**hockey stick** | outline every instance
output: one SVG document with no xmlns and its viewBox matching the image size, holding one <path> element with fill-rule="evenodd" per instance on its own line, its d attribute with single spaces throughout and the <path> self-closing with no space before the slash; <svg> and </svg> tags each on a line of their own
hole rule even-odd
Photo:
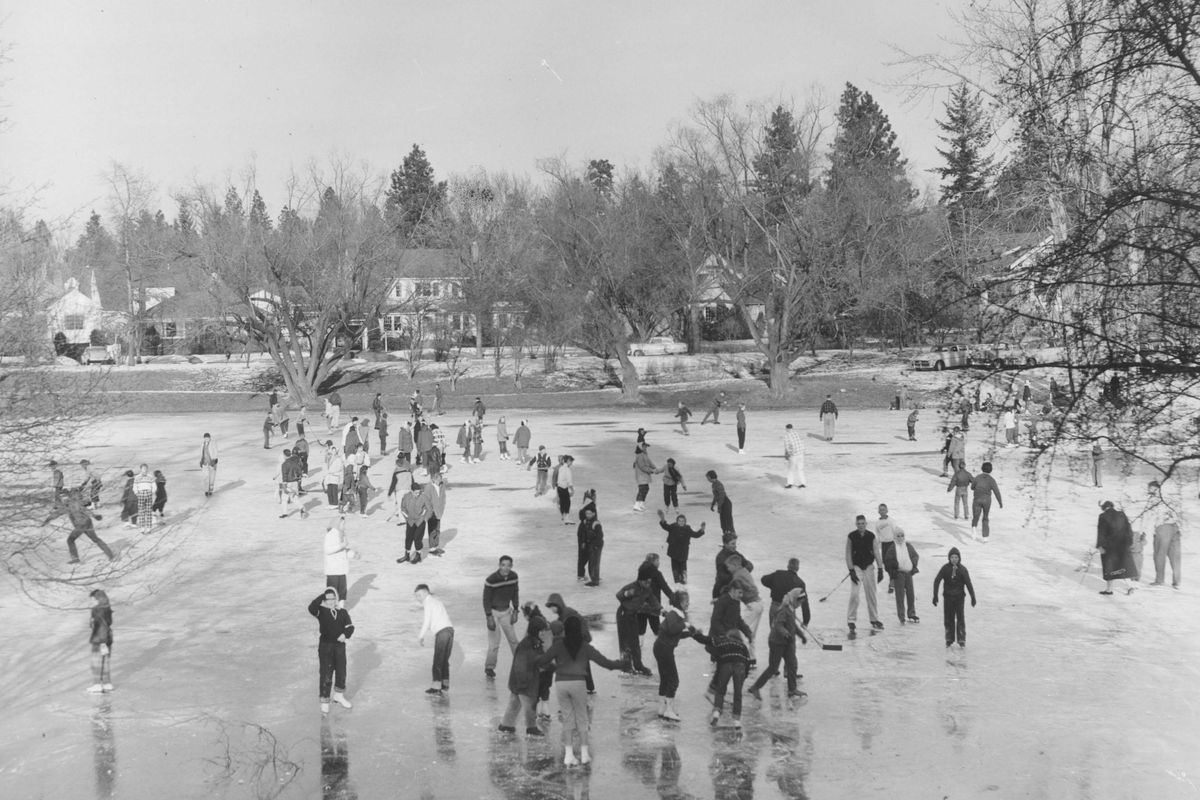
<svg viewBox="0 0 1200 800">
<path fill-rule="evenodd" d="M 805 627 L 801 625 L 801 630 L 810 638 L 824 650 L 831 651 L 843 651 L 843 645 L 839 644 L 827 644 L 823 642 L 814 634 Z"/>
<path fill-rule="evenodd" d="M 1079 583 L 1080 587 L 1081 586 L 1089 571 L 1095 555 L 1096 550 L 1090 550 L 1088 556 L 1087 560 L 1083 568 L 1082 574 Z"/>
<path fill-rule="evenodd" d="M 834 590 L 833 590 L 823 597 L 819 598 L 819 602 L 824 602 L 850 577 L 848 572 L 843 578 L 841 582 L 835 586 Z"/>
</svg>

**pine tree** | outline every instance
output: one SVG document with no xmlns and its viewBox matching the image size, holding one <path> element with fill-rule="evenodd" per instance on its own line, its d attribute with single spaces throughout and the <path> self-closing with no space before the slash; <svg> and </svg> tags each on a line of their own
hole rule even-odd
<svg viewBox="0 0 1200 800">
<path fill-rule="evenodd" d="M 227 190 L 224 201 L 224 209 L 226 214 L 237 219 L 241 219 L 244 215 L 244 206 L 241 198 L 236 189 L 231 185 Z"/>
<path fill-rule="evenodd" d="M 836 114 L 837 132 L 830 156 L 829 186 L 835 189 L 854 175 L 875 179 L 900 181 L 904 178 L 906 163 L 895 143 L 897 137 L 887 116 L 869 93 L 860 90 L 852 84 L 847 83 Z"/>
<path fill-rule="evenodd" d="M 270 231 L 272 227 L 272 223 L 264 201 L 259 191 L 254 189 L 249 215 L 249 221 L 251 225 L 256 226 L 265 231 Z"/>
<path fill-rule="evenodd" d="M 401 167 L 391 173 L 389 187 L 386 193 L 385 209 L 389 219 L 400 236 L 421 244 L 428 244 L 428 225 L 434 220 L 444 204 L 446 193 L 446 182 L 436 182 L 434 170 L 425 153 L 418 144 L 414 144 L 411 151 L 404 158 Z"/>
<path fill-rule="evenodd" d="M 989 136 L 980 95 L 971 91 L 964 81 L 951 90 L 951 95 L 945 106 L 945 120 L 937 120 L 938 127 L 945 133 L 940 138 L 947 148 L 938 150 L 946 165 L 933 170 L 942 178 L 941 203 L 950 209 L 952 219 L 962 220 L 968 209 L 978 208 L 984 204 L 993 167 L 991 159 L 984 152 Z"/>
<path fill-rule="evenodd" d="M 185 198 L 178 201 L 178 210 L 175 224 L 175 228 L 184 239 L 189 238 L 195 234 L 195 226 L 190 204 Z"/>
<path fill-rule="evenodd" d="M 594 159 L 589 161 L 586 173 L 586 179 L 596 192 L 603 197 L 611 197 L 614 185 L 614 167 L 608 159 Z"/>
<path fill-rule="evenodd" d="M 807 195 L 811 188 L 807 159 L 801 151 L 795 120 L 792 112 L 781 105 L 774 110 L 764 131 L 763 149 L 754 159 L 752 165 L 756 178 L 756 187 L 765 199 L 767 212 L 775 218 L 785 216 L 788 202 Z"/>
</svg>

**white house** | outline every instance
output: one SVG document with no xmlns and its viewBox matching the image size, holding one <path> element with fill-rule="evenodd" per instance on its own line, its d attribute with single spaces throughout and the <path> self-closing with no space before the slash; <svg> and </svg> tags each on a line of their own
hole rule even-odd
<svg viewBox="0 0 1200 800">
<path fill-rule="evenodd" d="M 102 307 L 94 273 L 91 276 L 90 296 L 79 291 L 79 281 L 72 277 L 65 282 L 63 295 L 49 305 L 47 312 L 49 332 L 52 341 L 60 331 L 70 345 L 88 345 L 94 330 L 103 330 L 105 325 Z"/>
</svg>

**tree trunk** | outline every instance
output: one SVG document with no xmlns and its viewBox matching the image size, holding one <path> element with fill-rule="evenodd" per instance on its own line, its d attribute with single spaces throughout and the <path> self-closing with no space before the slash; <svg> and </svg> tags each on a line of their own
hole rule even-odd
<svg viewBox="0 0 1200 800">
<path fill-rule="evenodd" d="M 790 365 L 785 356 L 780 355 L 769 363 L 769 392 L 771 397 L 777 399 L 784 397 L 788 388 L 790 376 Z"/>
<path fill-rule="evenodd" d="M 622 402 L 635 403 L 640 401 L 640 381 L 636 367 L 631 361 L 623 349 L 618 351 L 617 358 L 621 368 L 622 392 Z"/>
</svg>

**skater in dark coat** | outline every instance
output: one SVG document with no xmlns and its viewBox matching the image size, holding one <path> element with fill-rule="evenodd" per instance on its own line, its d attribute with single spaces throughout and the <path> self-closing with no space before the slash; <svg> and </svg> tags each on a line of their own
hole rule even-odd
<svg viewBox="0 0 1200 800">
<path fill-rule="evenodd" d="M 499 727 L 500 732 L 515 733 L 517 716 L 521 713 L 527 736 L 541 737 L 545 734 L 536 725 L 536 707 L 538 699 L 541 674 L 536 661 L 545 651 L 542 632 L 548 630 L 548 623 L 541 614 L 530 616 L 526 634 L 515 647 L 508 683 L 510 700 Z"/>
<path fill-rule="evenodd" d="M 912 544 L 908 543 L 903 529 L 897 528 L 894 535 L 894 546 L 886 550 L 883 559 L 885 569 L 892 577 L 898 617 L 901 624 L 908 622 L 920 622 L 916 612 L 913 578 L 919 571 L 918 567 L 919 557 Z"/>
<path fill-rule="evenodd" d="M 679 685 L 679 675 L 675 659 L 675 650 L 682 639 L 695 636 L 698 632 L 688 621 L 689 596 L 686 590 L 680 589 L 670 599 L 670 607 L 665 614 L 652 649 L 659 671 L 659 691 L 660 703 L 657 715 L 661 718 L 676 722 L 680 720 L 675 704 L 675 698 Z"/>
<path fill-rule="evenodd" d="M 122 496 L 122 510 L 120 518 L 129 527 L 133 527 L 136 523 L 138 512 L 138 498 L 133 488 L 135 473 L 131 470 L 127 470 L 124 474 L 126 478 Z"/>
<path fill-rule="evenodd" d="M 1096 548 L 1100 552 L 1103 575 L 1107 587 L 1099 593 L 1103 595 L 1112 595 L 1113 582 L 1120 580 L 1135 580 L 1139 577 L 1130 553 L 1133 537 L 1130 523 L 1123 511 L 1116 510 L 1112 501 L 1105 500 L 1101 503 L 1102 512 L 1098 517 Z M 1126 593 L 1133 593 L 1133 588 L 1126 582 L 1125 587 Z"/>
<path fill-rule="evenodd" d="M 339 596 L 336 588 L 328 587 L 310 603 L 307 611 L 318 620 L 320 634 L 318 647 L 319 665 L 319 700 L 322 713 L 328 713 L 331 700 L 349 709 L 353 705 L 344 695 L 347 673 L 345 643 L 353 635 L 354 627 L 348 611 L 338 607 Z"/>
<path fill-rule="evenodd" d="M 951 548 L 948 554 L 948 563 L 942 566 L 933 582 L 933 606 L 938 606 L 938 587 L 944 583 L 943 602 L 946 647 L 950 647 L 956 640 L 961 647 L 965 647 L 965 638 L 966 632 L 964 610 L 965 595 L 969 592 L 973 608 L 976 604 L 976 597 L 968 570 L 961 562 L 961 556 L 958 548 Z"/>
<path fill-rule="evenodd" d="M 155 488 L 155 495 L 151 513 L 157 514 L 160 519 L 164 516 L 164 511 L 167 500 L 166 478 L 164 474 L 161 470 L 154 470 Z"/>
<path fill-rule="evenodd" d="M 690 551 L 690 543 L 692 539 L 703 537 L 706 531 L 706 524 L 702 522 L 699 531 L 688 527 L 686 516 L 682 514 L 678 514 L 673 524 L 667 522 L 664 512 L 660 510 L 658 514 L 660 527 L 667 533 L 667 554 L 671 562 L 673 578 L 677 584 L 687 584 L 687 563 Z"/>
<path fill-rule="evenodd" d="M 112 692 L 113 688 L 110 669 L 111 659 L 113 614 L 108 596 L 102 589 L 95 589 L 90 593 L 93 603 L 90 613 L 90 626 L 91 664 L 94 683 L 86 690 L 92 694 Z"/>
</svg>

